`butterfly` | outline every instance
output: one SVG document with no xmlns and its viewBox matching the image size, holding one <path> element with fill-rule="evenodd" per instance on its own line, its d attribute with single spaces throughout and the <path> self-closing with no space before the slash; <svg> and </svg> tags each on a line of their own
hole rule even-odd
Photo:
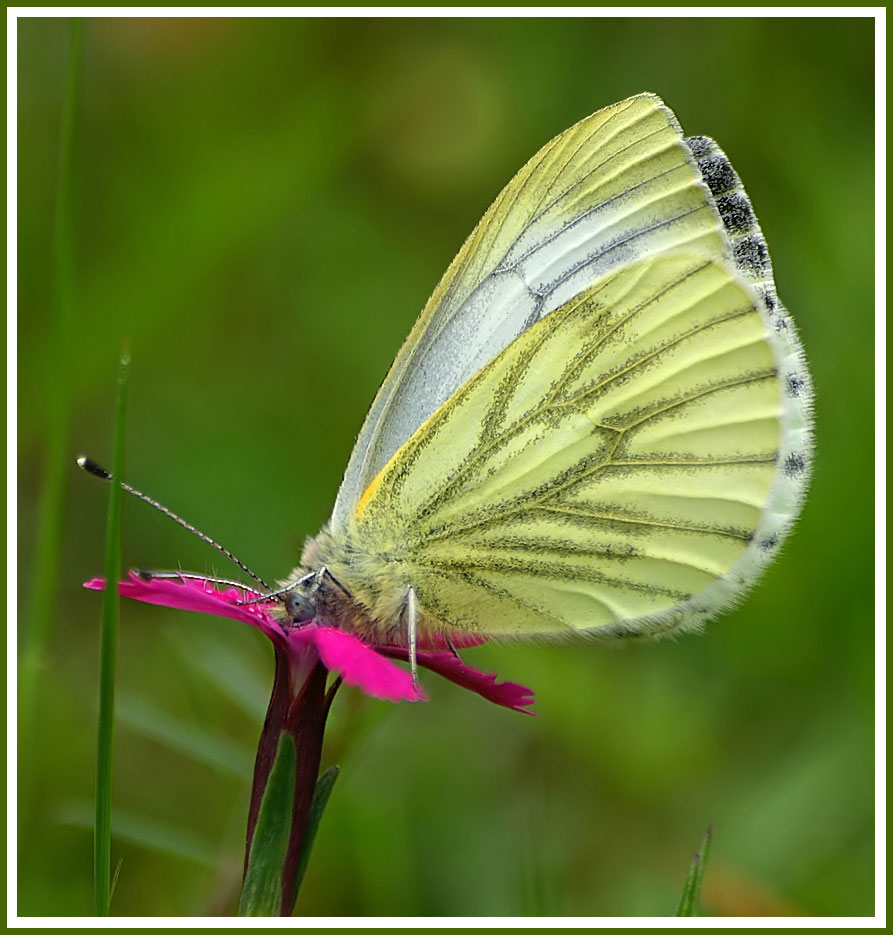
<svg viewBox="0 0 893 935">
<path fill-rule="evenodd" d="M 295 572 L 259 600 L 274 601 L 283 627 L 321 619 L 378 644 L 407 645 L 413 659 L 417 641 L 556 637 L 578 634 L 609 639 L 659 635 L 694 629 L 741 597 L 772 559 L 801 509 L 811 458 L 811 381 L 794 324 L 777 297 L 768 250 L 742 184 L 723 152 L 709 137 L 685 137 L 676 117 L 655 94 L 642 93 L 596 112 L 545 144 L 504 188 L 451 263 L 399 352 L 368 413 L 345 472 L 329 523 L 307 543 Z"/>
<path fill-rule="evenodd" d="M 639 94 L 590 115 L 548 143 L 509 182 L 466 241 L 429 300 L 387 375 L 360 432 L 327 526 L 306 544 L 299 566 L 284 584 L 282 614 L 294 623 L 321 617 L 378 642 L 415 640 L 420 635 L 530 638 L 580 634 L 608 638 L 664 634 L 696 627 L 740 597 L 772 559 L 800 509 L 808 477 L 811 447 L 811 382 L 793 323 L 777 297 L 767 246 L 739 178 L 718 146 L 706 137 L 685 137 L 675 115 L 654 94 Z"/>
</svg>

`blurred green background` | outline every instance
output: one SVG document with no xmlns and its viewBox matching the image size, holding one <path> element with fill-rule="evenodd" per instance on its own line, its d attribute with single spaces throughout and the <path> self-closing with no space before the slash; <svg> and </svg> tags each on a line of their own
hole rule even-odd
<svg viewBox="0 0 893 935">
<path fill-rule="evenodd" d="M 704 892 L 704 912 L 722 915 L 864 915 L 873 913 L 873 21 L 868 19 L 118 19 L 85 20 L 73 171 L 73 329 L 61 342 L 54 307 L 53 228 L 69 48 L 67 20 L 18 20 L 18 294 L 19 570 L 23 628 L 37 592 L 48 596 L 53 611 L 33 715 L 20 732 L 20 914 L 88 914 L 92 911 L 90 810 L 94 764 L 99 599 L 79 584 L 102 569 L 106 488 L 73 467 L 77 452 L 110 460 L 117 352 L 127 336 L 133 355 L 127 477 L 227 545 L 266 578 L 285 575 L 327 516 L 362 417 L 395 352 L 449 261 L 499 189 L 540 145 L 585 114 L 643 89 L 661 93 L 689 132 L 715 136 L 744 179 L 772 248 L 780 292 L 799 324 L 817 386 L 817 456 L 811 493 L 795 535 L 748 601 L 697 638 L 631 648 L 490 646 L 467 652 L 469 662 L 536 688 L 538 720 L 507 712 L 427 674 L 431 704 L 394 706 L 343 691 L 332 714 L 326 760 L 343 764 L 296 911 L 311 915 L 657 915 L 673 913 L 690 856 L 709 823 L 716 831 Z M 271 680 L 272 653 L 261 636 L 231 621 L 125 603 L 120 634 L 113 863 L 122 862 L 112 914 L 231 914 L 236 906 L 252 759 Z M 232 573 L 210 549 L 140 503 L 125 503 L 124 563 Z M 65 402 L 64 517 L 57 567 L 41 570 L 34 560 L 39 493 L 51 470 L 54 398 Z"/>
</svg>

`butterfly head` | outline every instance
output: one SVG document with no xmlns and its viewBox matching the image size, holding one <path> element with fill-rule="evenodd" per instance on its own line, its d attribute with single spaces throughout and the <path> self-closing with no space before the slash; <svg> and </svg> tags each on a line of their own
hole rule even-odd
<svg viewBox="0 0 893 935">
<path fill-rule="evenodd" d="M 275 600 L 278 606 L 272 611 L 283 626 L 298 626 L 325 618 L 334 622 L 341 621 L 344 601 L 353 602 L 350 594 L 331 574 L 325 565 L 310 571 L 300 566 L 295 570 L 293 582 L 278 590 L 266 595 L 266 600 Z"/>
<path fill-rule="evenodd" d="M 296 588 L 283 595 L 282 602 L 285 613 L 293 625 L 300 625 L 313 620 L 317 615 L 317 606 L 316 593 L 306 593 L 303 588 Z"/>
</svg>

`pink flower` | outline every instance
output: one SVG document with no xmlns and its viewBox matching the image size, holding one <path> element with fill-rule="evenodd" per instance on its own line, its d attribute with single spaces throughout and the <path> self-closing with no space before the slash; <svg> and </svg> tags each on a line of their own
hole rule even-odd
<svg viewBox="0 0 893 935">
<path fill-rule="evenodd" d="M 352 634 L 322 623 L 283 627 L 269 613 L 268 605 L 239 603 L 262 595 L 248 588 L 226 587 L 223 591 L 208 580 L 193 577 L 151 578 L 132 573 L 118 584 L 118 594 L 148 603 L 218 615 L 241 621 L 264 632 L 273 644 L 275 656 L 274 683 L 257 751 L 248 820 L 245 864 L 246 872 L 274 873 L 279 915 L 290 915 L 300 883 L 302 859 L 305 863 L 314 835 L 305 842 L 317 785 L 324 731 L 329 707 L 341 682 L 353 685 L 372 696 L 396 702 L 427 700 L 408 672 L 390 660 L 408 660 L 407 648 L 396 646 L 374 646 Z M 281 863 L 252 862 L 254 840 L 263 802 L 280 800 L 266 796 L 271 777 L 283 739 L 290 737 L 296 751 L 290 807 L 275 813 L 290 822 L 288 845 Z M 417 663 L 493 702 L 519 712 L 532 714 L 533 693 L 522 685 L 496 681 L 496 677 L 465 665 L 441 640 L 427 642 L 417 654 Z M 103 579 L 91 579 L 84 587 L 102 591 Z M 467 637 L 461 645 L 473 645 L 483 640 Z M 328 672 L 338 676 L 327 689 Z M 259 835 L 262 855 L 265 837 Z"/>
<path fill-rule="evenodd" d="M 241 591 L 233 587 L 221 591 L 211 582 L 200 579 L 144 578 L 131 572 L 118 586 L 119 594 L 142 602 L 218 615 L 242 621 L 261 630 L 288 659 L 295 688 L 303 683 L 298 671 L 308 673 L 318 660 L 328 670 L 337 674 L 344 683 L 358 687 L 368 695 L 394 702 L 428 700 L 421 688 L 414 685 L 410 674 L 390 659 L 408 660 L 407 648 L 396 646 L 373 646 L 354 635 L 332 626 L 316 623 L 283 629 L 271 616 L 265 604 L 237 604 L 260 594 L 247 588 Z M 416 654 L 418 664 L 495 703 L 516 711 L 532 714 L 533 694 L 530 689 L 512 682 L 498 682 L 496 677 L 466 665 L 451 652 L 430 643 Z M 104 587 L 103 579 L 93 579 L 85 583 L 86 588 L 100 590 Z M 483 640 L 467 639 L 463 645 L 474 644 Z"/>
</svg>

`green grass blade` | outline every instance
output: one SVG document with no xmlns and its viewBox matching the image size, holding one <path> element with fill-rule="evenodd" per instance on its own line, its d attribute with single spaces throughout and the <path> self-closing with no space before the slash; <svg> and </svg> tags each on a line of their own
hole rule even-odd
<svg viewBox="0 0 893 935">
<path fill-rule="evenodd" d="M 339 775 L 340 767 L 336 765 L 331 767 L 319 777 L 314 792 L 295 877 L 294 892 L 298 893 L 305 874 L 311 852 L 319 825 L 335 783 Z"/>
<path fill-rule="evenodd" d="M 114 685 L 119 607 L 119 599 L 116 584 L 120 576 L 121 531 L 120 526 L 122 492 L 121 481 L 124 460 L 127 392 L 130 361 L 126 347 L 120 358 L 115 428 L 115 444 L 113 466 L 113 479 L 110 487 L 106 537 L 105 573 L 106 585 L 103 595 L 100 636 L 99 696 L 94 845 L 94 902 L 96 916 L 108 916 L 110 897 L 111 808 L 114 708 Z"/>
<path fill-rule="evenodd" d="M 119 879 L 123 863 L 123 858 L 119 858 L 111 881 L 111 885 L 109 903 L 114 897 L 115 890 Z"/>
<path fill-rule="evenodd" d="M 685 880 L 681 897 L 675 913 L 676 916 L 694 916 L 699 915 L 699 900 L 705 866 L 712 837 L 712 826 L 706 832 L 702 840 L 699 851 L 694 854 Z"/>
<path fill-rule="evenodd" d="M 280 915 L 283 888 L 282 877 L 290 839 L 295 788 L 297 753 L 293 738 L 284 732 L 280 737 L 276 757 L 265 788 L 251 845 L 247 869 L 241 895 L 238 916 L 272 917 Z"/>
<path fill-rule="evenodd" d="M 82 59 L 82 30 L 80 18 L 72 18 L 70 30 L 68 70 L 62 120 L 52 253 L 52 317 L 44 351 L 47 370 L 52 376 L 47 391 L 47 410 L 44 431 L 45 451 L 38 510 L 27 616 L 22 635 L 21 657 L 22 661 L 19 688 L 19 719 L 23 729 L 28 730 L 33 719 L 37 683 L 50 637 L 56 602 L 63 527 L 65 479 L 71 460 L 67 457 L 69 410 L 69 358 L 74 317 L 73 294 L 74 241 L 72 202 L 76 121 Z"/>
</svg>

